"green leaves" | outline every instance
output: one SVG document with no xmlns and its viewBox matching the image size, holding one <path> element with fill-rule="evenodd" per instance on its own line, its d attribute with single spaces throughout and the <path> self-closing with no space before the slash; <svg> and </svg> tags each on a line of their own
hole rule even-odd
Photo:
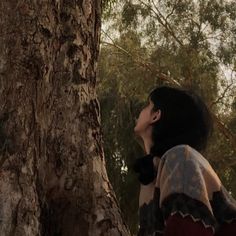
<svg viewBox="0 0 236 236">
<path fill-rule="evenodd" d="M 109 177 L 119 198 L 125 217 L 134 234 L 137 229 L 137 218 L 133 219 L 138 209 L 138 193 L 137 180 L 129 168 L 133 160 L 143 154 L 142 143 L 133 133 L 135 121 L 151 89 L 158 85 L 169 84 L 173 79 L 185 87 L 190 88 L 197 92 L 220 117 L 227 127 L 235 133 L 236 122 L 233 98 L 236 92 L 235 73 L 236 69 L 236 28 L 235 24 L 236 14 L 236 1 L 210 0 L 199 0 L 195 1 L 189 0 L 121 0 L 112 5 L 110 13 L 104 21 L 104 26 L 107 30 L 109 44 L 102 44 L 99 63 L 98 89 L 102 110 L 102 124 L 104 132 L 105 146 L 105 153 Z M 235 165 L 233 161 L 236 154 L 232 149 L 228 139 L 216 127 L 214 134 L 204 155 L 210 160 L 216 171 L 233 193 L 236 194 L 236 189 L 231 186 L 235 181 Z M 134 196 L 134 202 L 127 211 L 127 203 L 130 199 L 130 195 Z"/>
<path fill-rule="evenodd" d="M 122 22 L 126 28 L 132 24 L 136 25 L 137 23 L 137 12 L 139 7 L 137 6 L 139 5 L 135 5 L 130 2 L 126 2 L 128 3 L 125 3 L 123 8 L 122 15 Z"/>
</svg>

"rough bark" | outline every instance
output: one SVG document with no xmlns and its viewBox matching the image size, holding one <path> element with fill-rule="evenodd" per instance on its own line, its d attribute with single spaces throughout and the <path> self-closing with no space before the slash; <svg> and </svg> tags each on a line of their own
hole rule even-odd
<svg viewBox="0 0 236 236">
<path fill-rule="evenodd" d="M 113 191 L 106 174 L 101 130 L 100 125 L 100 107 L 96 92 L 96 70 L 99 47 L 100 23 L 101 13 L 100 0 L 2 0 L 0 4 L 0 111 L 0 236 L 20 235 L 48 235 L 53 236 L 94 235 L 129 235 L 127 228 L 121 218 L 121 214 Z"/>
</svg>

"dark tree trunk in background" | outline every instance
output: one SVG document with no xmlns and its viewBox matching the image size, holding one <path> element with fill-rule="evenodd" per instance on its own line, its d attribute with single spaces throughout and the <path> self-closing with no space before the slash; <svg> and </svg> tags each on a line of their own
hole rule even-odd
<svg viewBox="0 0 236 236">
<path fill-rule="evenodd" d="M 109 183 L 106 173 L 100 126 L 100 109 L 96 93 L 96 70 L 99 44 L 101 9 L 101 2 L 97 0 L 47 0 L 43 1 L 23 0 L 1 0 L 0 7 L 1 16 L 0 21 L 0 236 L 17 235 L 21 236 L 26 235 L 70 236 L 79 235 L 83 236 L 130 235 L 122 219 L 112 188 Z"/>
</svg>

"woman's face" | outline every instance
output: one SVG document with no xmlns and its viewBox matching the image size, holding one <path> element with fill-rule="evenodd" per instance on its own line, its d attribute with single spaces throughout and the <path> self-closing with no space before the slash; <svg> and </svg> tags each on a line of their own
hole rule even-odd
<svg viewBox="0 0 236 236">
<path fill-rule="evenodd" d="M 150 98 L 149 101 L 149 103 L 145 105 L 141 111 L 137 120 L 136 121 L 136 125 L 134 128 L 134 132 L 138 135 L 142 135 L 151 130 L 152 128 L 152 124 L 158 120 L 160 119 L 160 110 L 156 111 L 157 112 L 152 111 L 152 109 L 154 106 L 154 105 Z"/>
</svg>

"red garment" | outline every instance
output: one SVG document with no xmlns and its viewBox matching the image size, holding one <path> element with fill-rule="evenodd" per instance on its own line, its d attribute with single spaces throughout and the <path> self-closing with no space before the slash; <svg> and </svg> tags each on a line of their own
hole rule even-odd
<svg viewBox="0 0 236 236">
<path fill-rule="evenodd" d="M 228 224 L 228 223 L 222 224 L 220 230 L 215 234 L 214 234 L 211 228 L 205 228 L 201 221 L 194 222 L 193 219 L 189 216 L 183 217 L 179 214 L 178 213 L 168 217 L 166 224 L 166 227 L 163 236 L 236 236 L 236 221 L 234 221 Z"/>
</svg>

